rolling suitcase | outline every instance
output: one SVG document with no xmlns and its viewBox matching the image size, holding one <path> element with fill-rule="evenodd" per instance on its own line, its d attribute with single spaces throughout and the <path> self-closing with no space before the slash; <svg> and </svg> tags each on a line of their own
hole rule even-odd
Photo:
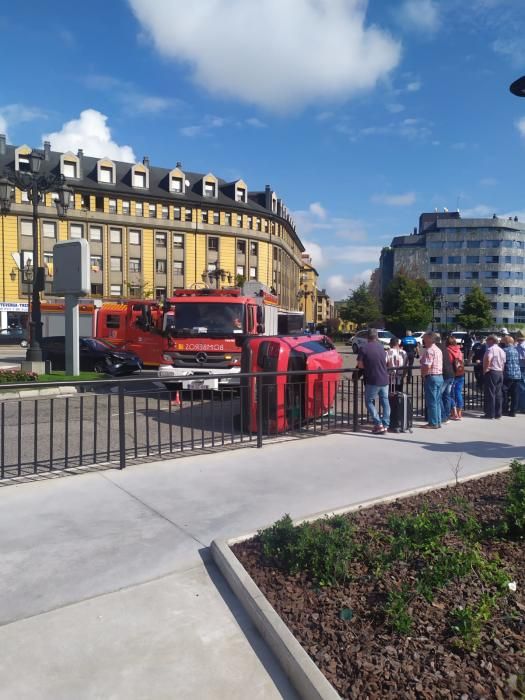
<svg viewBox="0 0 525 700">
<path fill-rule="evenodd" d="M 390 430 L 394 432 L 412 432 L 413 416 L 412 399 L 408 394 L 400 392 L 389 393 L 390 415 Z"/>
</svg>

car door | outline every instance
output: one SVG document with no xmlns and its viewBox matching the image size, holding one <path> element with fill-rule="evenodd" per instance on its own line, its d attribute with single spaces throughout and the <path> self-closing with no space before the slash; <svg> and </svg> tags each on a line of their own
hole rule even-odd
<svg viewBox="0 0 525 700">
<path fill-rule="evenodd" d="M 93 371 L 94 366 L 96 362 L 97 356 L 88 340 L 81 338 L 79 342 L 80 342 L 79 353 L 79 366 L 81 371 Z"/>
</svg>

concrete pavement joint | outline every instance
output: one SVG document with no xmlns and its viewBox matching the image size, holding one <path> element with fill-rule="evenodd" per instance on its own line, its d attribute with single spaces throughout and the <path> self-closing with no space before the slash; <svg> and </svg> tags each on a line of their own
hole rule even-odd
<svg viewBox="0 0 525 700">
<path fill-rule="evenodd" d="M 231 550 L 231 545 L 253 538 L 254 533 L 226 540 L 213 540 L 211 547 L 211 554 L 214 561 L 248 615 L 274 654 L 292 683 L 304 700 L 336 700 L 340 697 L 271 605 L 240 562 Z M 317 520 L 324 517 L 355 512 L 378 505 L 471 481 L 509 470 L 509 465 L 497 468 L 436 484 L 416 488 L 318 513 L 294 520 L 294 525 Z"/>
</svg>

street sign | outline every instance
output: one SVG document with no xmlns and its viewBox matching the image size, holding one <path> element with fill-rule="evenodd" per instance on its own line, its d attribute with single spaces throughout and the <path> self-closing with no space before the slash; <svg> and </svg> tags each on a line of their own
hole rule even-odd
<svg viewBox="0 0 525 700">
<path fill-rule="evenodd" d="M 54 294 L 61 296 L 72 294 L 78 296 L 84 296 L 90 294 L 91 290 L 90 281 L 90 254 L 88 242 L 84 239 L 66 241 L 55 244 L 53 248 L 53 264 L 54 272 L 52 288 Z"/>
</svg>

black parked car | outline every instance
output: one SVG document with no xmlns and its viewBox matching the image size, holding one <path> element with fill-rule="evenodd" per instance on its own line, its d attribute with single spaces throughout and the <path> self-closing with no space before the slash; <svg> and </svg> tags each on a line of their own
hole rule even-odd
<svg viewBox="0 0 525 700">
<path fill-rule="evenodd" d="M 26 331 L 20 327 L 10 327 L 12 328 L 0 329 L 0 345 L 19 345 L 23 347 L 27 347 L 29 343 L 28 343 Z"/>
<path fill-rule="evenodd" d="M 79 363 L 81 371 L 93 371 L 108 374 L 115 376 L 131 374 L 142 369 L 142 363 L 139 357 L 133 353 L 122 350 L 105 340 L 82 337 L 80 341 Z M 51 361 L 52 370 L 65 370 L 65 336 L 54 336 L 43 338 L 41 343 L 44 359 Z"/>
</svg>

